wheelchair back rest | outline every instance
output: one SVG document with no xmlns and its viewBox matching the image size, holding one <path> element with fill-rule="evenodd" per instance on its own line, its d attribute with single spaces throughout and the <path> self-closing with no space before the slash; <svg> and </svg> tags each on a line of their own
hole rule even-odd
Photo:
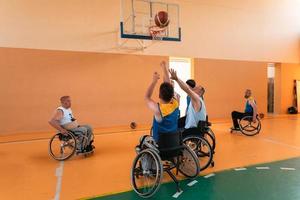
<svg viewBox="0 0 300 200">
<path fill-rule="evenodd" d="M 159 133 L 158 147 L 162 160 L 166 160 L 170 158 L 172 158 L 179 155 L 183 147 L 182 144 L 182 139 L 180 131 L 175 133 Z"/>
<path fill-rule="evenodd" d="M 194 127 L 196 128 L 191 128 L 184 130 L 183 135 L 185 137 L 189 136 L 190 135 L 198 135 L 202 137 L 203 137 L 205 132 L 203 131 L 204 130 L 198 127 Z"/>
<path fill-rule="evenodd" d="M 202 132 L 208 131 L 207 130 L 211 124 L 210 122 L 206 121 L 199 121 L 197 127 L 197 128 Z"/>
</svg>

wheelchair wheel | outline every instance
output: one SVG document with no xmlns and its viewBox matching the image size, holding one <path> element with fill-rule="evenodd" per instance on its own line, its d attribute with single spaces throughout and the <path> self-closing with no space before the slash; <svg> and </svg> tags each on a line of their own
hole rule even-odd
<svg viewBox="0 0 300 200">
<path fill-rule="evenodd" d="M 49 144 L 49 154 L 56 160 L 57 160 L 61 161 L 66 160 L 72 156 L 73 156 L 76 150 L 76 140 L 75 136 L 71 133 L 69 132 L 68 134 L 64 135 L 60 133 L 58 133 L 51 138 Z"/>
<path fill-rule="evenodd" d="M 197 156 L 198 156 L 200 165 L 200 171 L 202 171 L 204 170 L 211 165 L 213 158 L 213 153 L 212 149 L 210 145 L 205 139 L 200 136 L 196 135 L 190 135 L 184 138 L 183 139 L 183 143 L 189 147 L 192 151 L 194 151 Z"/>
<path fill-rule="evenodd" d="M 134 160 L 133 165 L 131 171 L 131 183 L 134 190 L 138 195 L 144 198 L 148 198 L 152 196 L 156 193 L 159 188 L 163 175 L 163 169 L 162 162 L 158 154 L 153 150 L 149 149 L 145 149 L 138 154 Z"/>
<path fill-rule="evenodd" d="M 179 167 L 178 169 L 180 173 L 189 178 L 196 178 L 200 171 L 200 166 L 198 158 L 194 151 L 191 150 L 188 146 L 184 145 L 183 144 L 184 148 L 182 151 L 182 155 L 179 158 Z"/>
<path fill-rule="evenodd" d="M 216 140 L 213 132 L 209 129 L 208 131 L 204 133 L 204 137 L 207 142 L 208 140 L 208 142 L 210 145 L 213 151 L 214 152 L 216 144 Z"/>
<path fill-rule="evenodd" d="M 244 116 L 239 122 L 239 126 L 242 133 L 247 136 L 253 136 L 259 133 L 261 129 L 261 123 L 258 117 L 256 121 L 257 122 L 252 122 L 252 116 Z"/>
</svg>

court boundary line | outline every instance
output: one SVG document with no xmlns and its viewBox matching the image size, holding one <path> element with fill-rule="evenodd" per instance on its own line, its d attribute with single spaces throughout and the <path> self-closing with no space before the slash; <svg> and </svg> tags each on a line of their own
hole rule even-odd
<svg viewBox="0 0 300 200">
<path fill-rule="evenodd" d="M 41 141 L 50 140 L 52 136 L 50 137 L 44 138 L 40 138 L 24 140 L 17 140 L 4 142 L 0 142 L 0 145 L 4 144 L 21 143 L 28 143 L 37 141 Z M 100 133 L 94 134 L 94 136 L 110 135 L 114 134 L 123 133 L 129 133 L 143 131 L 149 131 L 152 129 L 143 129 L 139 130 L 135 130 L 131 131 L 126 130 L 125 132 L 125 130 L 121 131 L 115 131 Z"/>
<path fill-rule="evenodd" d="M 287 147 L 292 149 L 299 150 L 300 152 L 300 146 L 296 146 L 281 142 L 278 141 L 270 138 L 264 137 L 260 138 L 257 138 L 260 140 L 271 143 Z"/>
<path fill-rule="evenodd" d="M 58 200 L 60 199 L 60 195 L 62 186 L 62 180 L 64 165 L 64 161 L 60 161 L 59 166 L 56 168 L 55 175 L 57 177 L 56 188 L 54 200 Z"/>
</svg>

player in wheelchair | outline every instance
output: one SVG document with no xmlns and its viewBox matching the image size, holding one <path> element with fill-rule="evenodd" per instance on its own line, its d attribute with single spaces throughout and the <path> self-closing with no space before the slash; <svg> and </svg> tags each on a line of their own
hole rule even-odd
<svg viewBox="0 0 300 200">
<path fill-rule="evenodd" d="M 153 75 L 153 80 L 146 92 L 145 99 L 147 106 L 154 113 L 153 126 L 153 136 L 145 136 L 141 139 L 140 143 L 136 148 L 138 154 L 134 160 L 131 175 L 132 186 L 137 194 L 143 197 L 151 197 L 158 189 L 163 177 L 163 171 L 167 172 L 177 185 L 177 190 L 180 192 L 179 183 L 175 176 L 171 171 L 172 169 L 176 168 L 176 175 L 178 171 L 187 177 L 193 178 L 197 176 L 199 172 L 199 160 L 193 151 L 185 145 L 182 144 L 181 133 L 177 131 L 178 127 L 178 115 L 179 117 L 178 101 L 174 98 L 174 89 L 169 78 L 168 73 L 164 73 L 164 82 L 160 85 L 159 92 L 160 103 L 156 103 L 151 97 L 157 83 L 160 78 L 159 74 L 156 71 Z M 165 72 L 166 70 L 166 65 L 163 61 L 161 64 Z"/>
<path fill-rule="evenodd" d="M 73 153 L 87 155 L 93 153 L 94 147 L 92 144 L 94 136 L 93 135 L 92 128 L 88 125 L 79 125 L 73 115 L 71 108 L 71 100 L 69 96 L 64 96 L 60 98 L 61 106 L 57 108 L 53 116 L 49 122 L 49 124 L 59 132 L 53 136 L 50 140 L 49 145 L 49 153 L 54 159 L 59 160 L 65 160 L 69 158 L 75 154 Z"/>
<path fill-rule="evenodd" d="M 209 166 L 214 166 L 213 157 L 215 145 L 215 136 L 209 126 L 211 125 L 208 121 L 205 104 L 202 97 L 204 93 L 204 88 L 200 86 L 195 86 L 194 88 L 190 88 L 185 82 L 178 78 L 176 71 L 170 69 L 171 79 L 177 82 L 181 89 L 185 91 L 190 98 L 191 99 L 186 112 L 186 117 L 179 119 L 178 126 L 182 133 L 183 142 L 193 150 L 199 158 L 201 166 L 201 171 L 205 169 Z"/>
<path fill-rule="evenodd" d="M 250 89 L 247 89 L 244 96 L 246 100 L 245 111 L 244 113 L 236 111 L 233 111 L 231 115 L 232 116 L 233 126 L 231 129 L 231 133 L 235 131 L 239 131 L 248 136 L 253 136 L 259 133 L 261 129 L 261 123 L 259 115 L 258 115 L 256 102 L 252 96 L 252 93 Z"/>
</svg>

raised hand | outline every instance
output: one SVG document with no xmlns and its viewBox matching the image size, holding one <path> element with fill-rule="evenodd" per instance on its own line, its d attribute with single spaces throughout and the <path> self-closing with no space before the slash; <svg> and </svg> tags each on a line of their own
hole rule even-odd
<svg viewBox="0 0 300 200">
<path fill-rule="evenodd" d="M 160 79 L 160 75 L 156 72 L 154 72 L 153 75 L 153 81 L 156 82 Z"/>
<path fill-rule="evenodd" d="M 167 65 L 165 61 L 162 61 L 160 64 L 161 67 L 167 67 Z"/>
<path fill-rule="evenodd" d="M 177 72 L 173 69 L 169 69 L 169 72 L 171 76 L 170 78 L 173 80 L 177 81 L 178 79 Z"/>
</svg>

